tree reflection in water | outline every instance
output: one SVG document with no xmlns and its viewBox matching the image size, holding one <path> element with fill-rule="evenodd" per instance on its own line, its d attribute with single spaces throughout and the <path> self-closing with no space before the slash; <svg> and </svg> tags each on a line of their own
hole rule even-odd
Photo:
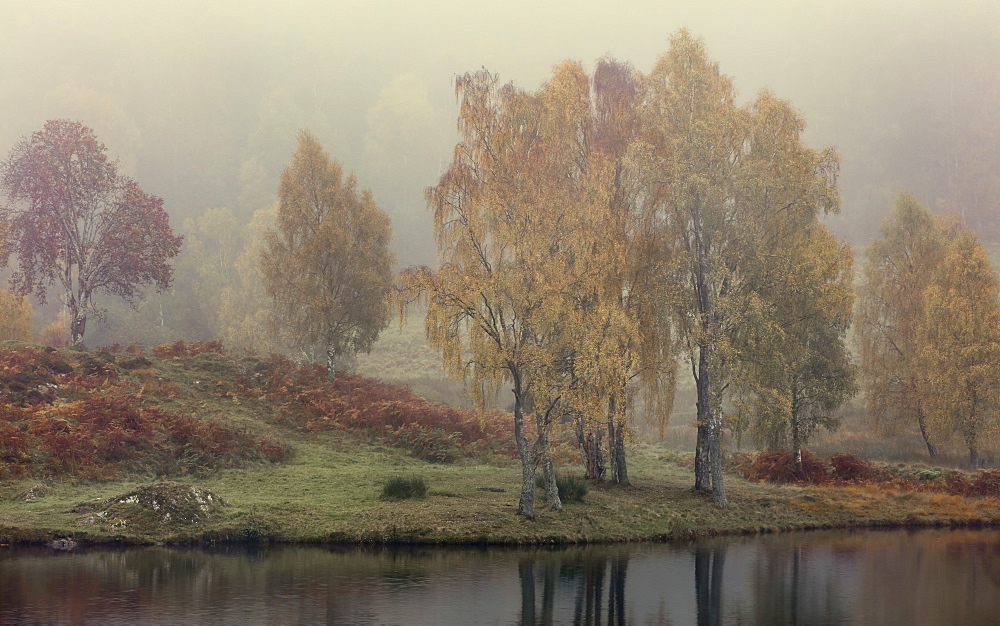
<svg viewBox="0 0 1000 626">
<path fill-rule="evenodd" d="M 722 581 L 725 558 L 726 547 L 724 543 L 713 549 L 698 546 L 694 550 L 694 557 L 695 591 L 697 607 L 697 622 L 699 626 L 716 626 L 722 623 L 721 616 Z"/>
<path fill-rule="evenodd" d="M 1000 531 L 828 532 L 705 540 L 697 543 L 575 547 L 564 549 L 323 548 L 301 547 L 208 550 L 159 548 L 124 550 L 85 550 L 56 554 L 52 550 L 0 548 L 0 623 L 257 623 L 557 624 L 833 624 L 846 622 L 887 624 L 1000 623 Z"/>
<path fill-rule="evenodd" d="M 520 623 L 525 624 L 548 624 L 559 623 L 555 613 L 557 586 L 561 596 L 573 595 L 572 623 L 581 625 L 626 624 L 626 574 L 629 556 L 625 549 L 608 552 L 609 547 L 597 550 L 578 550 L 571 553 L 561 552 L 537 552 L 518 560 L 518 569 L 521 592 L 521 604 Z M 541 587 L 540 611 L 536 591 Z"/>
</svg>

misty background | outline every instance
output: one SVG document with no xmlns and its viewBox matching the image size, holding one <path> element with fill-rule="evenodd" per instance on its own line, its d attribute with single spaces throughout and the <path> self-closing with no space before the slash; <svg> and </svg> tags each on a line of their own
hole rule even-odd
<svg viewBox="0 0 1000 626">
<path fill-rule="evenodd" d="M 570 2 L 445 0 L 403 2 L 357 0 L 272 2 L 172 0 L 168 2 L 5 0 L 0 7 L 0 151 L 5 157 L 18 139 L 40 129 L 46 119 L 70 117 L 93 128 L 123 172 L 134 177 L 145 191 L 163 197 L 174 228 L 217 208 L 228 208 L 241 226 L 275 201 L 280 173 L 289 164 L 299 129 L 309 129 L 331 155 L 357 176 L 391 218 L 398 265 L 435 263 L 432 229 L 422 192 L 448 164 L 456 137 L 453 77 L 483 67 L 527 89 L 535 89 L 561 59 L 580 59 L 589 72 L 604 54 L 629 62 L 644 74 L 667 49 L 669 35 L 684 27 L 705 40 L 711 56 L 747 101 L 765 85 L 800 110 L 808 123 L 805 140 L 814 147 L 829 143 L 840 150 L 842 213 L 829 223 L 861 253 L 902 188 L 928 206 L 959 212 L 988 241 L 1000 241 L 1000 5 L 992 0 L 924 1 L 871 0 Z"/>
</svg>

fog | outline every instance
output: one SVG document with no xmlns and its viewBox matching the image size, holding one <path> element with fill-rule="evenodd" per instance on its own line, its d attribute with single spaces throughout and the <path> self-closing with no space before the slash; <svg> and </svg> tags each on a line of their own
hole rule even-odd
<svg viewBox="0 0 1000 626">
<path fill-rule="evenodd" d="M 168 2 L 6 0 L 0 6 L 0 152 L 7 154 L 18 138 L 40 129 L 46 119 L 68 117 L 89 124 L 144 190 L 162 197 L 175 225 L 212 207 L 228 207 L 244 222 L 273 201 L 281 170 L 289 163 L 298 129 L 306 128 L 368 188 L 393 219 L 399 263 L 431 263 L 435 255 L 422 192 L 447 164 L 455 138 L 454 76 L 483 67 L 533 90 L 560 59 L 579 59 L 589 68 L 606 53 L 648 72 L 674 32 L 683 27 L 706 41 L 709 52 L 747 100 L 766 85 L 805 115 L 810 145 L 833 144 L 842 151 L 842 212 L 830 224 L 859 245 L 873 237 L 897 190 L 910 189 L 926 204 L 960 211 L 983 236 L 996 240 L 1000 188 L 1000 2 L 968 0 L 930 2 L 853 0 L 578 2 L 439 0 L 415 2 L 358 1 L 272 2 L 172 0 Z"/>
</svg>

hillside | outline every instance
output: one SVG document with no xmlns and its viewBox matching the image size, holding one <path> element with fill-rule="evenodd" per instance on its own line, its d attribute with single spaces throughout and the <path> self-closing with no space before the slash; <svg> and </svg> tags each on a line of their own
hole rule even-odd
<svg viewBox="0 0 1000 626">
<path fill-rule="evenodd" d="M 1000 501 L 994 497 L 968 497 L 959 492 L 916 491 L 897 479 L 891 484 L 775 485 L 732 478 L 732 505 L 723 511 L 713 506 L 709 496 L 691 491 L 691 455 L 636 444 L 629 458 L 634 487 L 592 484 L 582 502 L 567 503 L 561 513 L 542 508 L 534 522 L 516 516 L 520 469 L 515 462 L 506 415 L 497 412 L 481 420 L 474 412 L 429 402 L 400 387 L 345 373 L 327 384 L 321 366 L 297 366 L 284 358 L 229 358 L 217 344 L 176 342 L 144 353 L 115 346 L 101 350 L 55 350 L 14 343 L 0 344 L 0 542 L 198 542 L 237 541 L 535 543 L 683 538 L 705 534 L 827 527 L 930 525 L 991 525 L 1000 519 Z M 381 492 L 391 478 L 417 476 L 429 486 L 424 499 L 388 500 Z M 562 444 L 562 472 L 577 473 L 571 445 Z"/>
</svg>

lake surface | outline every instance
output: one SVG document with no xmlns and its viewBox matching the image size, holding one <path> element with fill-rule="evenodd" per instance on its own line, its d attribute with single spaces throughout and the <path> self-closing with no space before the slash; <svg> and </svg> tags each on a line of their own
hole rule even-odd
<svg viewBox="0 0 1000 626">
<path fill-rule="evenodd" d="M 0 549 L 0 623 L 186 624 L 620 624 L 1000 624 L 1000 530 L 956 531 L 820 532 L 719 539 L 683 544 L 645 544 L 533 550 L 408 548 L 380 549 L 298 547 L 197 549 L 153 548 L 105 550 Z"/>
</svg>

